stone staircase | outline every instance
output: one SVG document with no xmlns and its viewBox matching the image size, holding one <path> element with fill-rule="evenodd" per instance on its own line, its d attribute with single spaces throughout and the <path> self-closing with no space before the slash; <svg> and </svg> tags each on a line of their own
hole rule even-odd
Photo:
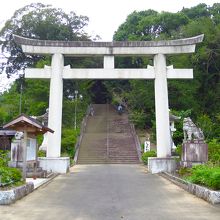
<svg viewBox="0 0 220 220">
<path fill-rule="evenodd" d="M 136 164 L 140 162 L 138 157 L 134 139 L 132 135 L 130 125 L 128 119 L 128 115 L 125 113 L 119 116 L 116 110 L 111 105 L 107 104 L 94 104 L 94 116 L 89 116 L 87 125 L 86 130 L 84 135 L 79 149 L 79 153 L 77 163 L 80 164 Z"/>
</svg>

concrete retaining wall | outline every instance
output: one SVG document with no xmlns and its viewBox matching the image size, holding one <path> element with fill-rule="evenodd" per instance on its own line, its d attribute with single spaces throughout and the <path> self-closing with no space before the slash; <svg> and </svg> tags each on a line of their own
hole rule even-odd
<svg viewBox="0 0 220 220">
<path fill-rule="evenodd" d="M 17 187 L 10 190 L 2 191 L 0 191 L 0 205 L 8 205 L 13 203 L 17 200 L 18 200 L 32 192 L 34 189 L 34 184 L 31 182 L 21 186 Z"/>
<path fill-rule="evenodd" d="M 182 179 L 165 172 L 160 174 L 162 176 L 169 180 L 175 184 L 179 186 L 185 190 L 191 193 L 192 194 L 196 195 L 196 196 L 205 200 L 213 204 L 220 204 L 220 191 L 217 191 L 211 190 L 205 187 L 200 186 L 192 183 L 190 183 Z"/>
<path fill-rule="evenodd" d="M 148 169 L 152 174 L 164 172 L 168 172 L 171 173 L 175 171 L 176 169 L 176 160 L 175 156 L 173 159 L 172 157 L 168 158 L 149 157 L 148 158 Z"/>
<path fill-rule="evenodd" d="M 67 173 L 69 171 L 70 163 L 70 158 L 68 157 L 38 157 L 38 158 L 40 165 L 39 165 L 42 169 L 48 171 L 46 172 L 51 172 L 51 171 L 55 173 Z"/>
</svg>

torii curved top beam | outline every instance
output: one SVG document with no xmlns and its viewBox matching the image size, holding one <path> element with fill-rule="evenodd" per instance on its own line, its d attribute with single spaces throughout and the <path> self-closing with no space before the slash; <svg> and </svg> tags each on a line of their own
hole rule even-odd
<svg viewBox="0 0 220 220">
<path fill-rule="evenodd" d="M 191 53 L 195 51 L 195 45 L 203 41 L 204 36 L 203 34 L 194 37 L 174 40 L 154 41 L 122 41 L 104 42 L 82 41 L 60 41 L 42 40 L 26 38 L 16 35 L 14 35 L 14 39 L 16 43 L 21 45 L 24 52 L 31 54 L 51 54 L 60 53 L 66 55 L 80 56 L 81 55 L 141 55 L 160 54 L 158 53 L 166 54 Z"/>
</svg>

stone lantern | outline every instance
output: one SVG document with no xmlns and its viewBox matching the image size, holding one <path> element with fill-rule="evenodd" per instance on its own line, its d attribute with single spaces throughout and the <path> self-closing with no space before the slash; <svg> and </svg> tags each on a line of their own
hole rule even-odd
<svg viewBox="0 0 220 220">
<path fill-rule="evenodd" d="M 47 127 L 42 124 L 36 120 L 24 114 L 22 114 L 10 122 L 4 125 L 3 128 L 12 129 L 16 131 L 15 138 L 16 139 L 13 144 L 12 142 L 11 149 L 11 161 L 9 162 L 9 166 L 14 167 L 23 168 L 23 178 L 25 181 L 27 174 L 28 168 L 32 168 L 31 172 L 32 172 L 33 176 L 36 176 L 38 168 L 37 151 L 38 151 L 37 142 L 37 138 L 36 140 L 37 135 L 42 134 L 49 132 L 53 133 L 54 131 Z"/>
</svg>

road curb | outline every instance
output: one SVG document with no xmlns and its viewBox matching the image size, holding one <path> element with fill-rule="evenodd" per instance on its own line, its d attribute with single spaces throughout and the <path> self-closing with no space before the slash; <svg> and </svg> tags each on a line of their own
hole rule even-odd
<svg viewBox="0 0 220 220">
<path fill-rule="evenodd" d="M 164 177 L 173 183 L 177 185 L 190 193 L 214 205 L 215 204 L 220 204 L 220 191 L 216 191 L 208 189 L 208 188 L 191 183 L 186 181 L 171 174 L 166 172 L 164 172 L 157 175 Z"/>
<path fill-rule="evenodd" d="M 36 187 L 32 181 L 28 182 L 24 185 L 10 189 L 11 190 L 0 190 L 0 205 L 9 205 L 14 203 L 18 200 L 21 199 L 27 195 L 40 188 L 41 187 L 48 185 L 53 179 L 59 175 L 60 174 L 53 174 L 52 176 L 41 183 L 39 183 Z"/>
</svg>

